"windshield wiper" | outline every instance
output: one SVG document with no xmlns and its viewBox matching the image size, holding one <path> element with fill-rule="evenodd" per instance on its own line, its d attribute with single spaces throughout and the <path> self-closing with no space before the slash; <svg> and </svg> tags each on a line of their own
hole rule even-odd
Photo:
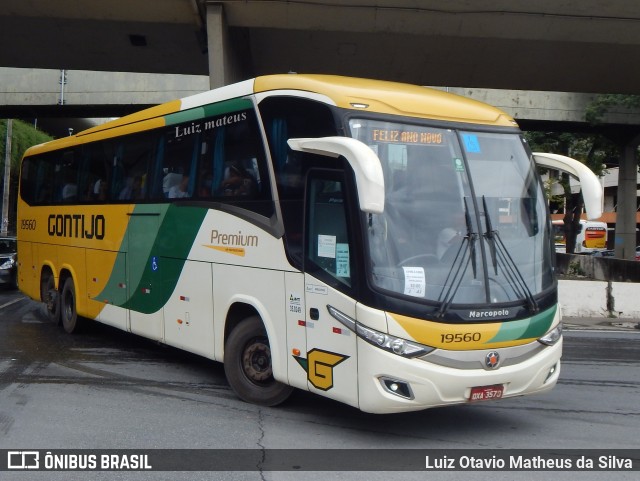
<svg viewBox="0 0 640 481">
<path fill-rule="evenodd" d="M 471 219 L 468 208 L 467 203 L 466 196 L 463 199 L 465 210 L 465 219 L 467 231 L 467 237 L 469 241 L 469 245 L 474 279 L 476 278 L 476 256 L 475 243 L 478 235 L 473 230 Z"/>
<path fill-rule="evenodd" d="M 485 217 L 486 231 L 483 236 L 489 244 L 489 248 L 495 273 L 497 275 L 499 265 L 507 278 L 516 296 L 527 301 L 529 307 L 532 312 L 538 312 L 539 309 L 538 304 L 516 264 L 501 239 L 498 232 L 493 229 L 491 220 L 485 197 L 483 194 L 483 205 Z"/>
<path fill-rule="evenodd" d="M 476 279 L 476 254 L 475 245 L 478 235 L 473 229 L 467 203 L 466 197 L 464 198 L 465 218 L 467 231 L 467 235 L 463 238 L 456 254 L 450 270 L 446 278 L 441 292 L 437 300 L 442 303 L 435 317 L 442 317 L 449 308 L 461 284 L 468 267 L 471 263 L 474 277 Z M 442 297 L 447 288 L 446 294 Z M 451 283 L 448 282 L 451 277 Z"/>
</svg>

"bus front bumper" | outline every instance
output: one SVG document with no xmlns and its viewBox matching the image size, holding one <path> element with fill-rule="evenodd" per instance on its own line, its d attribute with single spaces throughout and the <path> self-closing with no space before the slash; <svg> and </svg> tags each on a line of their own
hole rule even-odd
<svg viewBox="0 0 640 481">
<path fill-rule="evenodd" d="M 359 407 L 362 411 L 374 413 L 387 413 L 413 411 L 434 407 L 475 402 L 471 401 L 472 393 L 487 387 L 493 387 L 491 398 L 496 399 L 502 385 L 501 399 L 545 392 L 553 388 L 559 378 L 562 349 L 562 338 L 554 346 L 544 346 L 536 341 L 525 346 L 468 352 L 458 351 L 467 359 L 476 358 L 477 362 L 442 362 L 447 356 L 438 356 L 444 351 L 437 351 L 421 358 L 408 359 L 382 350 L 358 338 L 359 367 Z M 495 369 L 483 368 L 481 362 L 490 351 L 497 351 L 502 361 Z M 457 353 L 444 350 L 450 360 L 456 359 Z M 529 355 L 521 354 L 528 349 Z"/>
</svg>

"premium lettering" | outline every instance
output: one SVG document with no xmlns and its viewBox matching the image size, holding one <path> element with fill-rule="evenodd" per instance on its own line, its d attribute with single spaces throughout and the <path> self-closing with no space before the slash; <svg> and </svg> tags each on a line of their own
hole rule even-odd
<svg viewBox="0 0 640 481">
<path fill-rule="evenodd" d="M 51 214 L 48 218 L 48 232 L 49 236 L 65 237 L 102 240 L 104 238 L 106 229 L 106 221 L 103 215 L 96 215 L 86 216 L 83 214 Z"/>
<path fill-rule="evenodd" d="M 247 247 L 257 247 L 259 242 L 258 236 L 252 235 L 245 235 L 240 231 L 236 234 L 221 233 L 217 230 L 211 230 L 211 244 L 222 246 Z"/>
</svg>

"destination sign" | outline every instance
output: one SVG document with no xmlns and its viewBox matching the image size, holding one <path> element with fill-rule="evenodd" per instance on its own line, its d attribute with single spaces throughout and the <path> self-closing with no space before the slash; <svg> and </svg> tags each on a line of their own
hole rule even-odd
<svg viewBox="0 0 640 481">
<path fill-rule="evenodd" d="M 434 145 L 444 145 L 446 140 L 441 132 L 425 131 L 398 130 L 388 129 L 370 129 L 371 141 L 379 143 L 400 143 L 411 144 Z"/>
</svg>

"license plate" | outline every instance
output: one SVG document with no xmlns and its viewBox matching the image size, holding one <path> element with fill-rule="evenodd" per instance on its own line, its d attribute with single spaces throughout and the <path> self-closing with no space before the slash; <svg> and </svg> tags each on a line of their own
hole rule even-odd
<svg viewBox="0 0 640 481">
<path fill-rule="evenodd" d="M 502 398 L 504 389 L 504 385 L 494 385 L 490 386 L 485 386 L 475 387 L 471 388 L 469 400 L 470 402 L 493 400 Z"/>
</svg>

